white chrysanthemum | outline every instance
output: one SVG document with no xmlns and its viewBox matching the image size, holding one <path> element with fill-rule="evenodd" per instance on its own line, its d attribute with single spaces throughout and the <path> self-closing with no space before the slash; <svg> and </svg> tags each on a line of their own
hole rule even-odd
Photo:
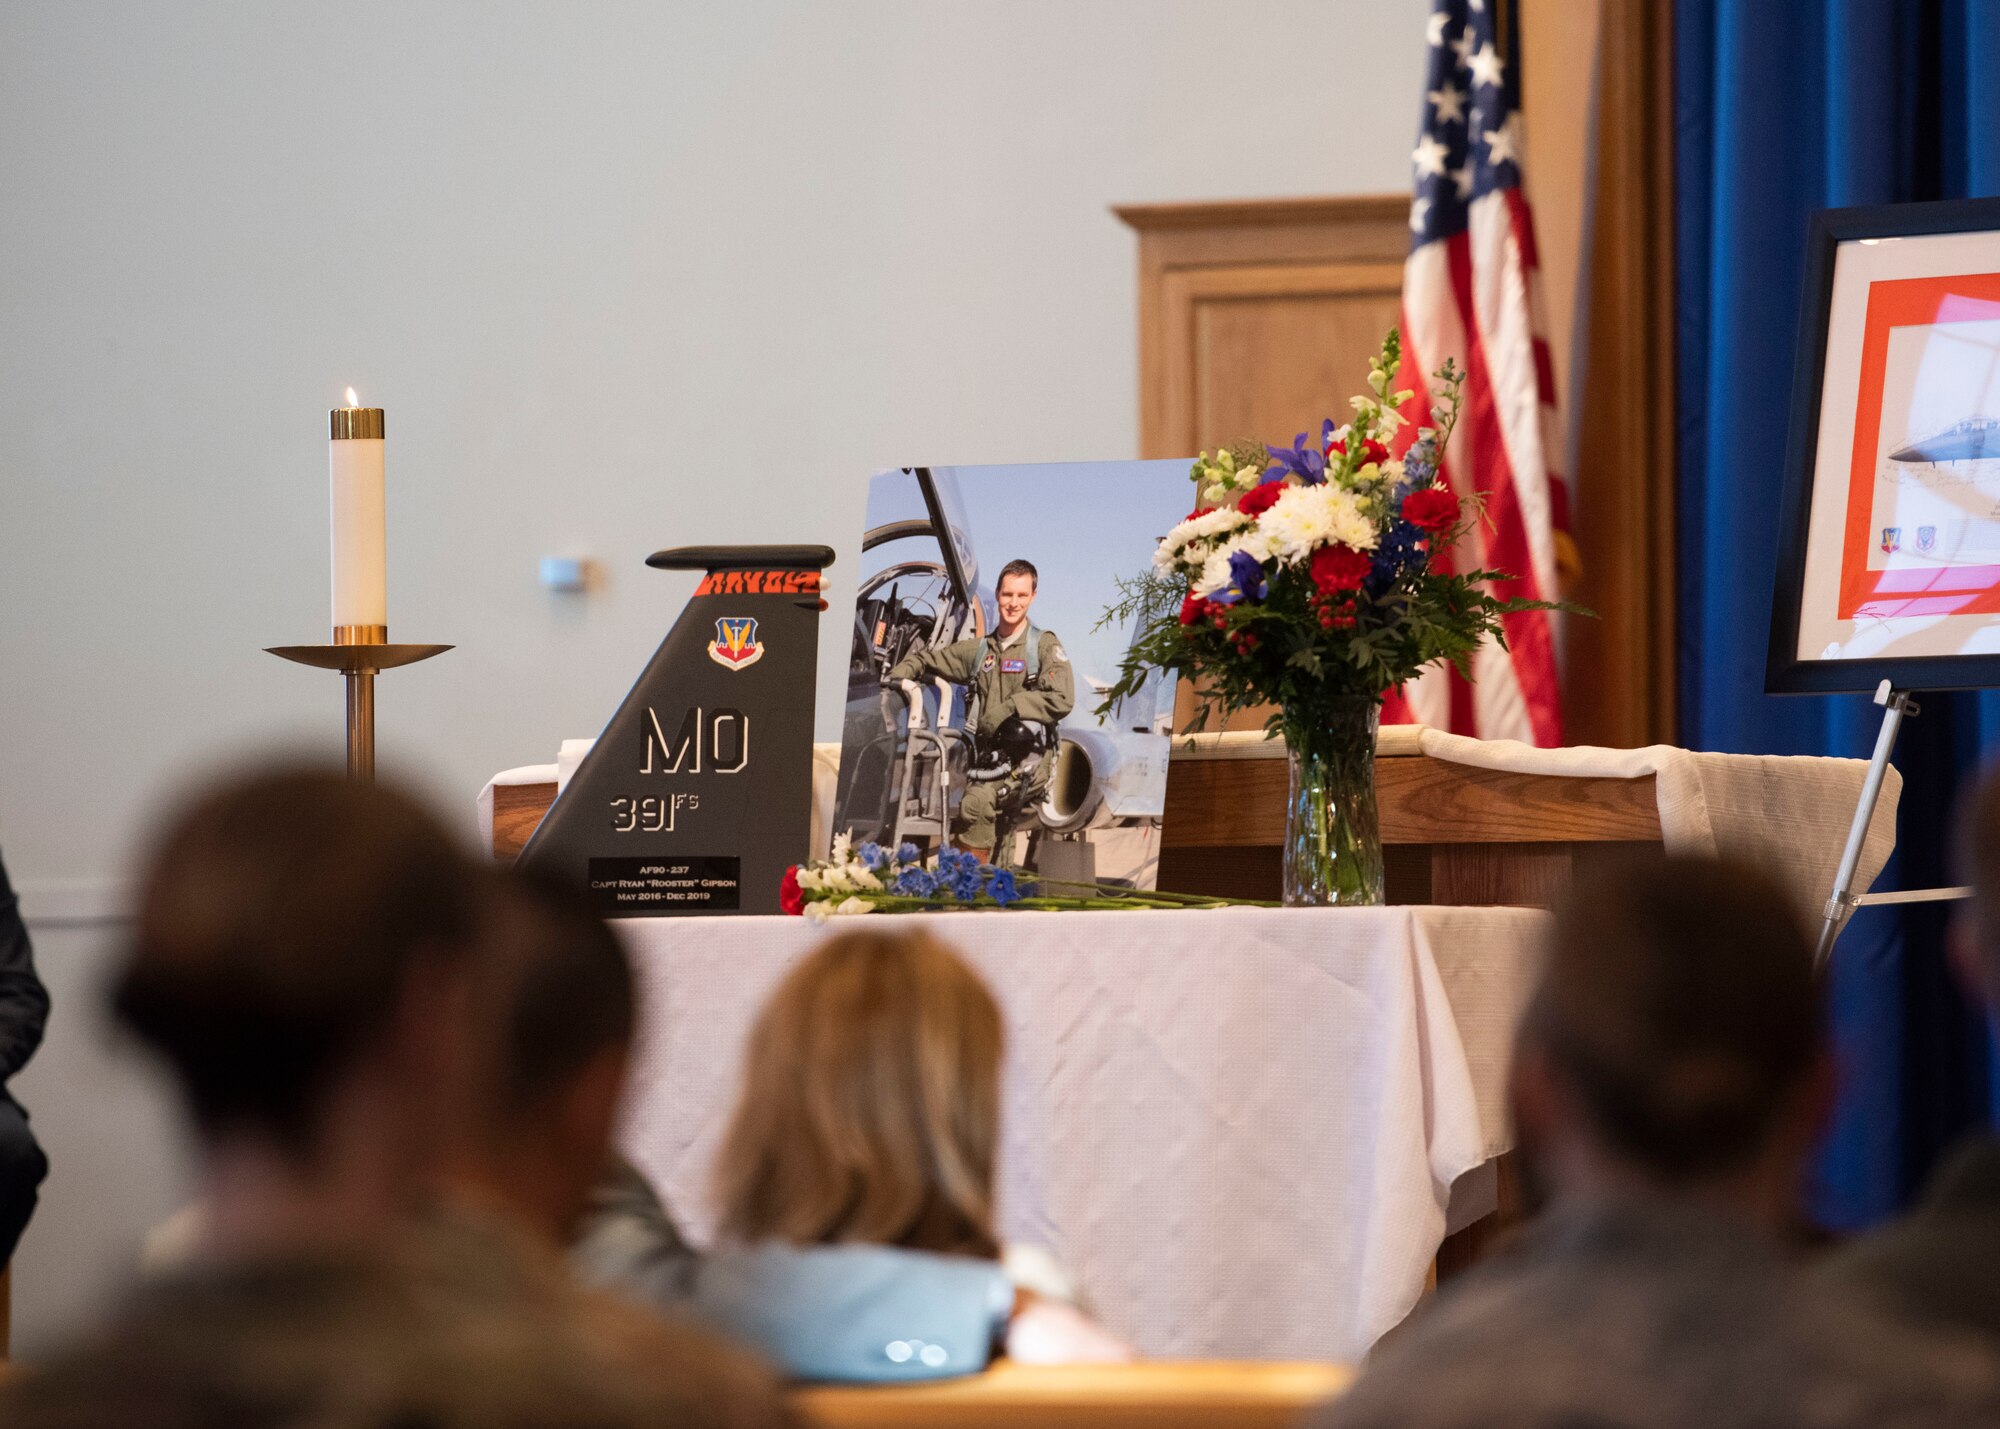
<svg viewBox="0 0 2000 1429">
<path fill-rule="evenodd" d="M 1196 564 L 1206 559 L 1203 543 L 1241 527 L 1252 519 L 1234 507 L 1225 506 L 1179 523 L 1159 544 L 1154 555 L 1154 569 L 1164 577 L 1176 574 L 1180 563 Z"/>
<path fill-rule="evenodd" d="M 1225 555 L 1238 551 L 1245 552 L 1261 563 L 1273 558 L 1274 550 L 1271 538 L 1259 523 L 1234 536 L 1220 548 Z"/>
<path fill-rule="evenodd" d="M 1373 551 L 1379 544 L 1381 531 L 1368 515 L 1359 497 L 1349 491 L 1336 491 L 1329 488 L 1329 523 L 1331 536 L 1334 540 L 1358 550 Z"/>
<path fill-rule="evenodd" d="M 845 864 L 853 858 L 852 837 L 848 832 L 841 832 L 832 839 L 830 861 L 836 864 Z"/>
<path fill-rule="evenodd" d="M 1232 577 L 1229 561 L 1230 551 L 1218 550 L 1209 556 L 1191 587 L 1191 593 L 1198 597 L 1208 598 L 1229 585 Z"/>
<path fill-rule="evenodd" d="M 1335 540 L 1361 550 L 1374 550 L 1380 535 L 1364 513 L 1358 496 L 1328 484 L 1289 488 L 1261 518 L 1259 526 L 1272 555 L 1288 563 L 1298 563 L 1319 547 Z"/>
</svg>

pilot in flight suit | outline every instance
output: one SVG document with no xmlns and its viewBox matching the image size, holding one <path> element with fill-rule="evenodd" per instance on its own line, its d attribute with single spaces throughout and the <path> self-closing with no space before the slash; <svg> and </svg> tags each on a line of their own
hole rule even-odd
<svg viewBox="0 0 2000 1429">
<path fill-rule="evenodd" d="M 996 596 L 1002 627 L 984 637 L 916 652 L 887 672 L 885 684 L 941 677 L 971 687 L 976 715 L 973 733 L 975 754 L 995 748 L 1002 728 L 1010 719 L 1053 726 L 1074 708 L 1073 672 L 1058 636 L 1027 624 L 1026 611 L 1033 598 L 1036 574 L 1026 561 L 1015 561 L 1002 570 Z M 961 846 L 981 857 L 1005 857 L 1003 841 L 1044 796 L 1054 769 L 1053 746 L 1027 771 L 1011 770 L 1002 778 L 969 783 L 958 812 Z"/>
</svg>

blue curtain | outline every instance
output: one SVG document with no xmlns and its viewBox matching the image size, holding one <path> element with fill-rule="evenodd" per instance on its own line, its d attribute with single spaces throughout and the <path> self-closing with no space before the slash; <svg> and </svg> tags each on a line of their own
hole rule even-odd
<svg viewBox="0 0 2000 1429">
<path fill-rule="evenodd" d="M 1817 208 L 2000 194 L 2000 0 L 1678 0 L 1675 10 L 1675 119 L 1679 486 L 1679 731 L 1682 744 L 1702 750 L 1868 756 L 1881 713 L 1863 696 L 1766 697 L 1762 686 L 1807 214 Z M 1982 1022 L 1951 985 L 1942 957 L 1943 909 L 1863 910 L 1836 948 L 1831 1001 L 1845 1078 L 1836 1118 L 1815 1174 L 1813 1209 L 1829 1227 L 1856 1228 L 1900 1208 L 1948 1142 L 1993 1111 L 1991 1058 Z M 2000 752 L 2000 694 L 1925 697 L 1895 756 L 1904 781 L 1898 853 L 1878 888 L 1923 887 L 1945 883 L 1948 809 L 1985 752 Z"/>
</svg>

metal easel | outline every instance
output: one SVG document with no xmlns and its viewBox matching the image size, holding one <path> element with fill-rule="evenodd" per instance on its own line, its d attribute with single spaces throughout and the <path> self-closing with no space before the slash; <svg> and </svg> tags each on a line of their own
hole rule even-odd
<svg viewBox="0 0 2000 1429">
<path fill-rule="evenodd" d="M 1956 900 L 1970 897 L 1973 891 L 1970 887 L 1949 887 L 1891 893 L 1855 894 L 1852 889 L 1894 745 L 1903 719 L 1921 713 L 1911 692 L 1893 690 L 1889 681 L 1883 680 L 1874 695 L 1874 703 L 1884 707 L 1885 712 L 1836 877 L 1833 892 L 1823 910 L 1823 920 L 1815 953 L 1815 967 L 1825 967 L 1838 934 L 1853 911 L 1861 906 Z"/>
</svg>

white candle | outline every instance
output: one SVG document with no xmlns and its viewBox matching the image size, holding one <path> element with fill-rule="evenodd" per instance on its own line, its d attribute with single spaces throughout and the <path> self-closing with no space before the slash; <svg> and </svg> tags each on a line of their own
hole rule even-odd
<svg viewBox="0 0 2000 1429">
<path fill-rule="evenodd" d="M 386 642 L 386 523 L 385 519 L 383 409 L 361 407 L 352 388 L 347 389 L 348 406 L 331 411 L 330 474 L 332 620 L 336 645 Z"/>
</svg>

